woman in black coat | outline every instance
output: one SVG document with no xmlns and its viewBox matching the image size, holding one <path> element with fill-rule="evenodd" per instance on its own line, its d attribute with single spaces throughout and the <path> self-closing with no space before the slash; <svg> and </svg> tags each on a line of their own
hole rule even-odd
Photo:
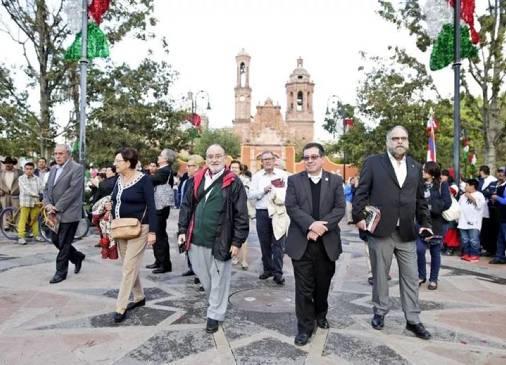
<svg viewBox="0 0 506 365">
<path fill-rule="evenodd" d="M 425 181 L 425 197 L 429 206 L 434 236 L 425 239 L 421 237 L 417 237 L 417 251 L 419 279 L 419 286 L 426 282 L 426 262 L 425 255 L 427 247 L 430 249 L 431 261 L 431 266 L 428 289 L 433 290 L 437 289 L 438 276 L 441 264 L 441 256 L 442 238 L 444 234 L 445 226 L 446 222 L 442 216 L 442 212 L 448 209 L 451 205 L 451 198 L 448 183 L 441 181 L 441 170 L 439 164 L 433 161 L 425 162 L 423 169 L 423 177 Z"/>
</svg>

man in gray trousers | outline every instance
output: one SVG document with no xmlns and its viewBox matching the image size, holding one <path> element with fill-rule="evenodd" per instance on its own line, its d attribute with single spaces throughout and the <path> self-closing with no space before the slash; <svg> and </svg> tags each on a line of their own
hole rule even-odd
<svg viewBox="0 0 506 365">
<path fill-rule="evenodd" d="M 47 183 L 44 192 L 44 207 L 48 214 L 55 214 L 59 222 L 59 227 L 57 233 L 52 232 L 52 241 L 59 251 L 56 261 L 56 272 L 50 282 L 52 284 L 58 283 L 66 279 L 69 259 L 75 266 L 75 271 L 76 275 L 80 271 L 85 255 L 74 248 L 72 244 L 79 222 L 82 217 L 82 213 L 84 181 L 84 171 L 83 167 L 71 159 L 70 150 L 69 146 L 65 145 L 56 145 L 54 152 L 54 156 L 56 163 L 50 171 Z"/>
<path fill-rule="evenodd" d="M 406 328 L 422 339 L 430 339 L 431 335 L 422 324 L 419 317 L 420 309 L 418 297 L 418 283 L 416 241 L 417 234 L 424 236 L 433 236 L 428 206 L 424 198 L 424 185 L 421 165 L 407 154 L 409 146 L 408 133 L 404 127 L 396 126 L 387 133 L 386 141 L 387 149 L 386 153 L 368 157 L 362 168 L 358 187 L 353 200 L 353 219 L 359 229 L 366 232 L 365 209 L 366 205 L 376 206 L 381 212 L 381 219 L 373 233 L 367 232 L 373 279 L 372 301 L 374 305 L 374 315 L 371 324 L 374 329 L 381 330 L 384 326 L 384 317 L 388 312 L 390 306 L 388 292 L 388 275 L 393 255 L 395 254 L 399 268 L 399 279 L 401 303 L 407 323 Z M 420 228 L 417 229 L 415 220 Z"/>
</svg>

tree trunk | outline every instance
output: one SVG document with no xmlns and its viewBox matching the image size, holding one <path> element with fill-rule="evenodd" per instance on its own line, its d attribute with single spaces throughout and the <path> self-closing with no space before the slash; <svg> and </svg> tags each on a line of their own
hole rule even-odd
<svg viewBox="0 0 506 365">
<path fill-rule="evenodd" d="M 51 139 L 50 112 L 50 94 L 48 86 L 48 75 L 47 71 L 48 65 L 48 55 L 49 49 L 48 38 L 49 36 L 47 26 L 47 9 L 45 3 L 42 1 L 37 1 L 36 18 L 36 27 L 38 35 L 37 52 L 37 56 L 39 63 L 39 79 L 40 99 L 39 103 L 40 113 L 40 136 L 41 156 L 48 156 L 48 143 Z"/>
</svg>

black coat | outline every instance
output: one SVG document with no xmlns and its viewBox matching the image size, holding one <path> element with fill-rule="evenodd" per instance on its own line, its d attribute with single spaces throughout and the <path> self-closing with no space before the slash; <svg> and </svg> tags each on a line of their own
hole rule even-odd
<svg viewBox="0 0 506 365">
<path fill-rule="evenodd" d="M 221 187 L 224 205 L 220 216 L 216 239 L 212 247 L 212 254 L 217 260 L 226 261 L 231 258 L 230 249 L 232 245 L 240 248 L 247 238 L 249 233 L 249 219 L 247 207 L 247 197 L 245 189 L 240 179 L 229 170 L 225 170 Z M 204 176 L 206 169 L 203 169 L 187 181 L 185 189 L 185 194 L 182 201 L 179 214 L 178 234 L 185 234 L 187 239 L 186 250 L 191 243 L 191 236 L 194 224 L 193 220 L 195 211 L 198 203 L 195 193 L 199 184 L 204 183 Z"/>
<path fill-rule="evenodd" d="M 312 216 L 313 208 L 311 188 L 309 178 L 307 172 L 303 172 L 290 176 L 288 180 L 285 205 L 291 221 L 287 237 L 286 246 L 286 254 L 292 258 L 297 260 L 301 258 L 304 254 L 308 245 L 307 234 L 311 225 L 315 220 Z M 319 209 L 321 221 L 327 221 L 328 230 L 322 237 L 324 246 L 329 259 L 333 261 L 337 260 L 342 251 L 340 235 L 340 230 L 338 224 L 345 213 L 345 202 L 342 177 L 323 171 L 321 180 L 320 201 Z"/>
<path fill-rule="evenodd" d="M 100 182 L 98 187 L 96 191 L 93 196 L 92 205 L 94 205 L 97 201 L 106 196 L 111 195 L 116 183 L 118 176 L 116 175 L 111 177 L 110 177 Z"/>
<path fill-rule="evenodd" d="M 435 235 L 443 235 L 443 226 L 446 222 L 442 216 L 442 212 L 446 210 L 450 207 L 452 203 L 448 183 L 446 182 L 437 183 L 435 182 L 430 190 L 430 196 L 429 200 L 431 221 L 433 231 Z"/>
<path fill-rule="evenodd" d="M 168 182 L 171 187 L 173 187 L 173 173 L 171 167 L 168 165 L 158 169 L 156 173 L 154 175 L 150 175 L 150 177 L 154 186 L 165 184 Z"/>
<path fill-rule="evenodd" d="M 431 228 L 430 215 L 427 202 L 424 197 L 424 184 L 421 165 L 408 155 L 406 159 L 407 174 L 404 184 L 400 187 L 388 154 L 384 153 L 368 157 L 364 163 L 361 171 L 358 188 L 352 202 L 352 213 L 355 224 L 365 218 L 364 209 L 366 205 L 373 205 L 381 210 L 381 219 L 373 235 L 377 237 L 386 237 L 392 234 L 396 228 L 398 220 L 400 222 L 399 229 L 402 241 L 413 241 L 417 238 L 416 221 L 422 227 Z"/>
</svg>

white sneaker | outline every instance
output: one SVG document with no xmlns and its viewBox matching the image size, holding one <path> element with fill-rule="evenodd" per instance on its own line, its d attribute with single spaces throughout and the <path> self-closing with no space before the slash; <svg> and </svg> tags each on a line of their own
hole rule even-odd
<svg viewBox="0 0 506 365">
<path fill-rule="evenodd" d="M 45 242 L 44 238 L 40 237 L 42 236 L 37 236 L 35 239 L 35 241 L 40 242 Z"/>
<path fill-rule="evenodd" d="M 23 238 L 19 238 L 17 242 L 18 244 L 25 245 L 27 244 L 26 240 Z"/>
</svg>

